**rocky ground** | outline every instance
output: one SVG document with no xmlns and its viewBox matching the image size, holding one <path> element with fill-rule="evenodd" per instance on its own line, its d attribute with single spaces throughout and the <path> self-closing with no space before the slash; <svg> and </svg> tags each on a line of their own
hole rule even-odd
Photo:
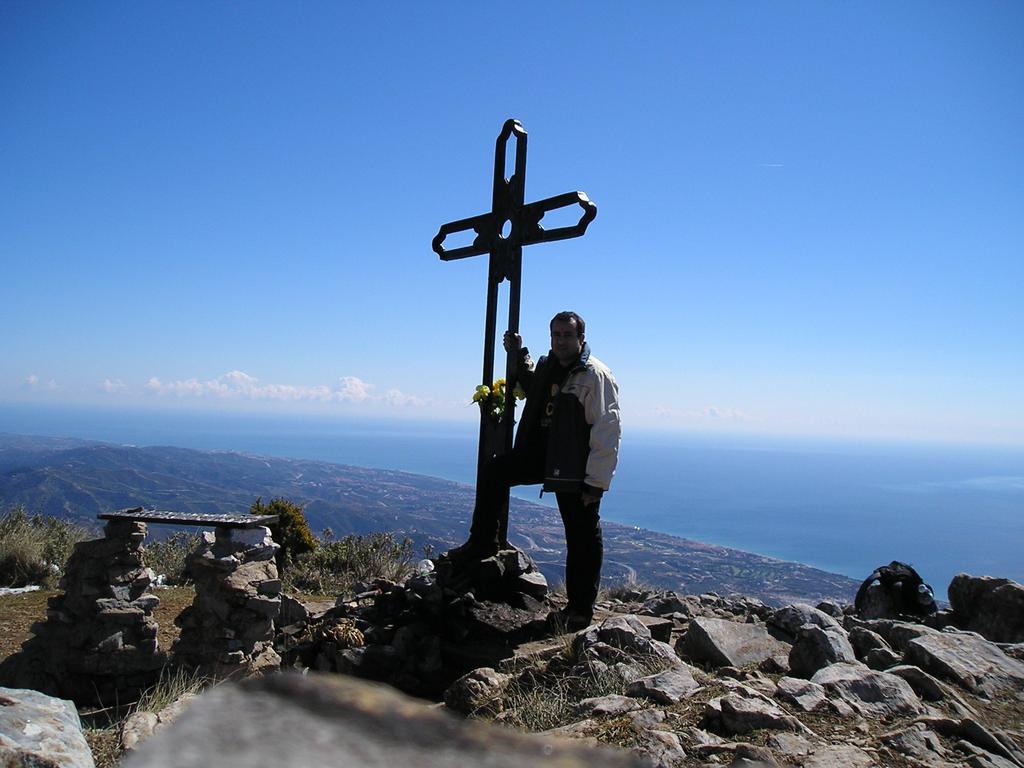
<svg viewBox="0 0 1024 768">
<path fill-rule="evenodd" d="M 771 607 L 754 598 L 623 590 L 601 603 L 593 625 L 575 634 L 558 633 L 544 619 L 550 602 L 527 558 L 513 549 L 474 565 L 454 567 L 442 558 L 435 573 L 418 575 L 402 585 L 377 582 L 360 598 L 297 622 L 316 629 L 283 653 L 286 663 L 383 680 L 420 695 L 432 695 L 443 683 L 445 707 L 474 718 L 624 747 L 661 766 L 761 765 L 798 766 L 1024 766 L 1024 587 L 1004 580 L 959 576 L 949 587 L 952 608 L 922 619 L 894 614 L 879 586 L 862 617 L 837 602 Z M 475 668 L 449 684 L 458 666 Z"/>
<path fill-rule="evenodd" d="M 606 606 L 611 615 L 574 636 L 570 648 L 549 661 L 521 669 L 477 670 L 455 683 L 445 695 L 449 707 L 499 722 L 519 719 L 523 687 L 532 683 L 557 689 L 557 678 L 608 676 L 621 679 L 622 692 L 581 699 L 563 714 L 567 722 L 549 730 L 640 751 L 658 766 L 748 765 L 789 766 L 1024 766 L 1024 668 L 1021 645 L 997 645 L 972 632 L 896 620 L 861 620 L 832 605 L 794 605 L 775 610 L 748 600 L 728 600 L 718 597 L 639 594 Z M 664 669 L 651 673 L 650 660 L 655 658 Z"/>
<path fill-rule="evenodd" d="M 463 766 L 545 764 L 536 756 L 569 754 L 564 765 L 681 766 L 905 767 L 922 766 L 1024 767 L 1024 586 L 1003 580 L 959 576 L 949 588 L 951 608 L 923 619 L 886 615 L 884 601 L 874 603 L 876 618 L 855 615 L 851 607 L 830 601 L 773 607 L 753 598 L 623 588 L 603 598 L 591 625 L 571 634 L 549 620 L 548 612 L 560 604 L 528 557 L 514 548 L 479 562 L 455 565 L 445 558 L 400 584 L 379 580 L 332 604 L 285 598 L 276 643 L 285 667 L 309 671 L 297 681 L 211 693 L 126 724 L 120 739 L 137 751 L 127 765 L 204 765 L 225 732 L 234 732 L 251 706 L 257 731 L 229 764 L 254 765 L 270 751 L 340 765 L 394 765 L 419 722 L 425 734 L 417 750 L 440 750 L 421 765 L 449 764 L 451 745 L 463 726 L 485 730 L 464 732 Z M 382 681 L 422 698 L 376 700 L 378 694 L 333 684 L 358 677 Z M 625 750 L 600 757 L 559 746 L 566 739 Z M 316 754 L 321 737 L 303 732 L 303 722 L 316 717 L 313 734 L 336 728 L 331 754 Z M 535 733 L 525 741 L 510 740 L 500 760 L 493 749 L 510 729 Z M 166 744 L 187 744 L 196 751 L 195 763 L 180 749 L 167 751 Z M 287 709 L 298 719 L 279 728 Z M 341 759 L 337 749 L 361 756 Z M 493 732 L 480 723 L 506 726 Z"/>
</svg>

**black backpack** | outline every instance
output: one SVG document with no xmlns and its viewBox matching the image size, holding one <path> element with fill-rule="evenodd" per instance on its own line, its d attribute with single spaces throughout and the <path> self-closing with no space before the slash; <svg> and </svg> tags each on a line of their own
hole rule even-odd
<svg viewBox="0 0 1024 768">
<path fill-rule="evenodd" d="M 863 610 L 868 590 L 873 583 L 879 582 L 900 614 L 923 616 L 935 613 L 937 608 L 931 586 L 925 583 L 913 567 L 901 562 L 893 561 L 888 565 L 879 567 L 862 583 L 855 597 L 855 608 L 858 613 Z"/>
</svg>

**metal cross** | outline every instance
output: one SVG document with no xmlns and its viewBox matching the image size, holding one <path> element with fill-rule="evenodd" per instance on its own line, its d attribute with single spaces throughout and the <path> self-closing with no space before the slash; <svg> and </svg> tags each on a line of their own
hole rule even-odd
<svg viewBox="0 0 1024 768">
<path fill-rule="evenodd" d="M 432 242 L 433 249 L 442 260 L 449 261 L 489 253 L 489 264 L 483 371 L 483 384 L 490 386 L 493 381 L 498 285 L 507 278 L 510 286 L 508 329 L 518 334 L 519 326 L 522 246 L 582 236 L 597 213 L 596 205 L 582 191 L 570 192 L 524 205 L 527 146 L 527 133 L 518 119 L 507 119 L 496 141 L 491 212 L 443 224 Z M 485 462 L 493 456 L 511 450 L 515 407 L 514 388 L 515 354 L 509 353 L 506 358 L 506 402 L 504 416 L 496 425 L 482 408 L 477 473 L 477 496 L 480 497 L 481 472 Z M 545 230 L 540 223 L 545 213 L 578 204 L 583 213 L 576 224 Z M 471 245 L 446 250 L 443 245 L 448 235 L 472 230 L 477 234 Z M 511 176 L 506 177 L 506 154 L 508 141 L 515 136 L 515 169 Z M 502 524 L 501 539 L 505 539 L 506 529 Z M 507 503 L 503 518 L 507 521 Z"/>
</svg>

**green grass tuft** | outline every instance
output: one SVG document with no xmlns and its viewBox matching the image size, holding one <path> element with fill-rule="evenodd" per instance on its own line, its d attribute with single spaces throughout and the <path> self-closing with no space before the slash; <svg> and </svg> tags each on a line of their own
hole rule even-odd
<svg viewBox="0 0 1024 768">
<path fill-rule="evenodd" d="M 145 691 L 131 709 L 131 714 L 138 712 L 147 712 L 158 713 L 185 695 L 200 692 L 213 683 L 211 679 L 199 675 L 196 671 L 184 668 L 167 666 L 163 669 L 159 679 L 155 685 Z"/>
<path fill-rule="evenodd" d="M 89 534 L 85 529 L 69 521 L 41 515 L 29 515 L 22 506 L 16 506 L 0 519 L 0 586 L 18 587 L 32 585 L 39 585 L 45 588 L 54 588 L 58 583 L 67 560 L 75 544 L 87 538 Z"/>
</svg>

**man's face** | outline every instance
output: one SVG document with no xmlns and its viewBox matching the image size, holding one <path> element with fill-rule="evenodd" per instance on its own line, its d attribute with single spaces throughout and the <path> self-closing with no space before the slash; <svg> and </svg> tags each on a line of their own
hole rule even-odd
<svg viewBox="0 0 1024 768">
<path fill-rule="evenodd" d="M 567 321 L 555 321 L 551 326 L 551 349 L 561 365 L 567 365 L 578 357 L 582 349 L 583 337 L 578 335 L 576 321 L 574 319 Z"/>
</svg>

